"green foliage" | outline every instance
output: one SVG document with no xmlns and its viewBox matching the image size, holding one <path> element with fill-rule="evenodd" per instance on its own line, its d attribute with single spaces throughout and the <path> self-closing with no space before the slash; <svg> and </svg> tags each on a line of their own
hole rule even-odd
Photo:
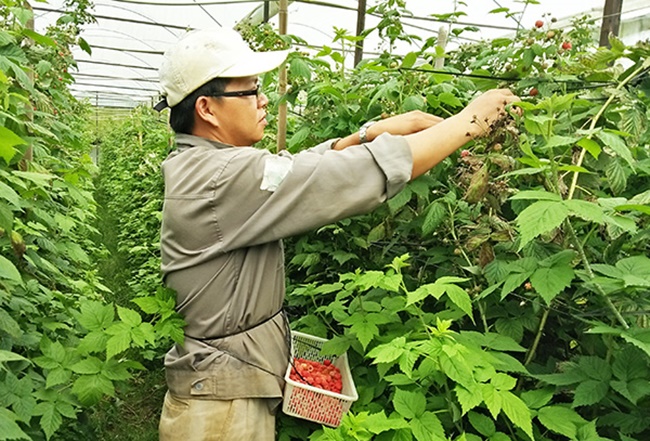
<svg viewBox="0 0 650 441">
<path fill-rule="evenodd" d="M 308 82 L 298 74 L 286 99 L 296 109 L 287 148 L 297 151 L 327 137 L 346 136 L 367 120 L 417 108 L 445 117 L 458 111 L 478 91 L 507 84 L 522 96 L 523 115 L 496 127 L 490 135 L 466 144 L 467 155 L 451 157 L 372 213 L 343 221 L 287 242 L 290 311 L 295 315 L 294 328 L 330 339 L 323 350 L 334 355 L 347 351 L 360 397 L 339 428 L 312 431 L 311 440 L 432 439 L 475 440 L 643 440 L 650 435 L 647 419 L 650 403 L 648 291 L 650 136 L 646 119 L 650 93 L 643 75 L 649 64 L 647 43 L 628 47 L 615 40 L 611 49 L 591 49 L 591 23 L 580 19 L 571 30 L 554 29 L 552 22 L 539 29 L 521 30 L 516 37 L 475 44 L 445 55 L 445 70 L 502 79 L 470 79 L 433 70 L 433 61 L 441 55 L 432 38 L 418 50 L 399 57 L 388 51 L 342 74 L 340 53 L 326 47 L 313 59 L 303 59 L 312 72 Z M 398 39 L 388 32 L 403 32 L 386 17 L 382 25 L 389 45 Z M 281 420 L 280 435 L 293 440 L 287 424 Z M 334 69 L 322 65 L 321 59 L 334 61 Z M 572 41 L 572 49 L 561 49 L 563 41 Z M 395 3 L 394 14 L 405 12 Z M 527 95 L 533 86 L 540 94 Z"/>
</svg>

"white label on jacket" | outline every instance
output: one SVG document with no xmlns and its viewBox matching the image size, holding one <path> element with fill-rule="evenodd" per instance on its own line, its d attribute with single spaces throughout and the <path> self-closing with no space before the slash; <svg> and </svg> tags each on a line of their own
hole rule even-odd
<svg viewBox="0 0 650 441">
<path fill-rule="evenodd" d="M 285 156 L 270 156 L 266 158 L 263 179 L 260 188 L 262 190 L 266 190 L 271 192 L 275 191 L 291 170 L 293 163 L 293 159 Z"/>
</svg>

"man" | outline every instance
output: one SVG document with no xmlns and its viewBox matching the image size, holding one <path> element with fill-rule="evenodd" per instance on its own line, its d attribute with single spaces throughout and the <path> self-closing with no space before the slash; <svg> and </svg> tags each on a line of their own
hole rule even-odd
<svg viewBox="0 0 650 441">
<path fill-rule="evenodd" d="M 165 359 L 168 388 L 160 423 L 160 439 L 189 441 L 210 440 L 257 441 L 274 440 L 275 412 L 281 400 L 289 354 L 287 328 L 281 311 L 285 293 L 282 239 L 354 215 L 370 211 L 400 191 L 408 181 L 426 172 L 468 141 L 469 137 L 482 134 L 491 123 L 505 115 L 504 107 L 518 98 L 505 89 L 484 93 L 459 114 L 445 120 L 418 111 L 364 125 L 359 132 L 294 155 L 284 152 L 277 155 L 251 146 L 262 139 L 266 121 L 268 98 L 259 88 L 257 75 L 279 67 L 287 55 L 286 51 L 255 53 L 234 30 L 193 31 L 167 52 L 159 74 L 165 100 L 158 108 L 171 107 L 170 124 L 176 133 L 176 148 L 163 163 L 165 190 L 161 244 L 164 282 L 177 292 L 177 310 L 186 318 L 185 343 L 172 348 Z"/>
</svg>

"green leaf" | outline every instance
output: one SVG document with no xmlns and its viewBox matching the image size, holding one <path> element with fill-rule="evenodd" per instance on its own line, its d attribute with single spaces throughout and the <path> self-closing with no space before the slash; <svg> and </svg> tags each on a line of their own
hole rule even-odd
<svg viewBox="0 0 650 441">
<path fill-rule="evenodd" d="M 453 94 L 449 92 L 444 92 L 438 95 L 438 97 L 439 101 L 451 107 L 460 107 L 462 106 L 462 102 Z"/>
<path fill-rule="evenodd" d="M 106 345 L 106 358 L 109 359 L 122 352 L 128 349 L 132 341 L 130 330 L 126 330 L 128 331 L 118 333 L 109 338 Z"/>
<path fill-rule="evenodd" d="M 414 65 L 417 60 L 418 53 L 416 52 L 409 52 L 404 58 L 402 62 L 401 67 L 406 69 L 410 68 Z"/>
<path fill-rule="evenodd" d="M 557 406 L 550 406 L 540 409 L 537 416 L 538 419 L 545 427 L 554 432 L 565 436 L 571 439 L 576 439 L 577 429 L 578 428 L 587 422 L 577 413 L 573 410 L 566 407 L 555 405 Z"/>
<path fill-rule="evenodd" d="M 563 146 L 568 146 L 572 145 L 576 143 L 576 138 L 567 136 L 553 135 L 542 148 L 551 148 Z"/>
<path fill-rule="evenodd" d="M 87 53 L 87 54 L 92 55 L 92 50 L 90 46 L 84 38 L 79 37 L 77 42 L 80 48 Z"/>
<path fill-rule="evenodd" d="M 0 198 L 4 199 L 10 203 L 13 207 L 17 208 L 21 208 L 21 198 L 15 190 L 0 180 Z"/>
<path fill-rule="evenodd" d="M 577 145 L 585 149 L 589 153 L 597 160 L 602 150 L 599 144 L 595 141 L 589 138 L 583 138 L 577 142 Z"/>
<path fill-rule="evenodd" d="M 49 37 L 43 35 L 29 29 L 22 29 L 22 33 L 29 38 L 42 45 L 53 47 L 56 47 L 57 45 L 55 41 Z"/>
<path fill-rule="evenodd" d="M 558 201 L 562 201 L 561 196 L 551 192 L 535 190 L 527 190 L 518 192 L 509 198 L 512 200 L 535 200 Z"/>
<path fill-rule="evenodd" d="M 493 385 L 489 384 L 480 384 L 481 394 L 484 401 L 493 418 L 496 419 L 502 409 L 502 402 L 501 395 L 497 389 Z"/>
<path fill-rule="evenodd" d="M 18 424 L 15 422 L 17 418 L 15 414 L 6 408 L 0 407 L 0 440 L 17 440 L 22 439 L 30 441 L 33 440 L 26 433 L 22 431 Z"/>
<path fill-rule="evenodd" d="M 50 371 L 47 376 L 46 384 L 46 388 L 51 388 L 58 385 L 67 383 L 71 377 L 71 371 L 62 367 L 57 367 Z"/>
<path fill-rule="evenodd" d="M 605 360 L 596 356 L 582 356 L 579 360 L 578 365 L 579 369 L 592 379 L 604 382 L 608 382 L 611 378 L 612 374 L 609 363 Z"/>
<path fill-rule="evenodd" d="M 27 142 L 17 135 L 12 131 L 5 127 L 0 126 L 0 156 L 6 161 L 7 165 L 16 153 L 14 146 L 27 144 Z"/>
<path fill-rule="evenodd" d="M 496 433 L 496 427 L 493 420 L 484 415 L 474 412 L 469 412 L 468 416 L 471 424 L 477 432 L 486 437 L 490 437 Z"/>
<path fill-rule="evenodd" d="M 454 389 L 455 392 L 462 409 L 462 413 L 465 414 L 482 403 L 483 400 L 480 391 L 470 390 L 458 384 Z"/>
<path fill-rule="evenodd" d="M 530 278 L 530 282 L 535 289 L 547 303 L 547 306 L 551 304 L 552 300 L 566 288 L 570 286 L 574 276 L 574 270 L 569 266 L 558 265 L 548 268 L 539 268 L 534 272 Z"/>
<path fill-rule="evenodd" d="M 403 390 L 398 388 L 395 392 L 393 399 L 393 405 L 396 411 L 397 412 L 404 417 L 410 419 L 422 416 L 426 409 L 426 397 L 420 392 L 412 392 Z"/>
<path fill-rule="evenodd" d="M 72 392 L 78 397 L 81 403 L 87 406 L 91 406 L 97 404 L 104 395 L 114 396 L 114 388 L 112 382 L 102 375 L 85 375 L 78 378 L 75 382 L 72 388 Z"/>
<path fill-rule="evenodd" d="M 598 138 L 602 141 L 604 145 L 608 147 L 616 153 L 620 157 L 624 159 L 633 170 L 635 161 L 630 151 L 630 150 L 621 137 L 607 130 L 604 130 L 597 133 Z"/>
<path fill-rule="evenodd" d="M 522 211 L 517 218 L 517 222 L 518 228 L 521 234 L 519 249 L 520 250 L 528 243 L 539 235 L 549 232 L 560 226 L 569 214 L 569 210 L 562 202 L 550 201 L 537 201 Z"/>
<path fill-rule="evenodd" d="M 366 424 L 369 431 L 374 434 L 377 434 L 391 430 L 406 429 L 410 427 L 407 421 L 402 418 L 394 418 L 396 417 L 387 418 L 384 412 L 380 412 L 369 415 L 366 420 Z"/>
<path fill-rule="evenodd" d="M 422 236 L 430 236 L 433 232 L 437 230 L 438 228 L 446 218 L 448 214 L 447 210 L 443 204 L 439 202 L 433 202 L 429 207 L 422 226 Z"/>
<path fill-rule="evenodd" d="M 463 289 L 455 285 L 451 284 L 445 286 L 445 291 L 450 300 L 464 312 L 472 319 L 472 310 L 471 299 L 468 293 Z"/>
<path fill-rule="evenodd" d="M 619 161 L 615 159 L 610 161 L 605 170 L 605 174 L 612 192 L 616 195 L 620 194 L 626 190 L 627 184 L 627 175 L 625 169 Z"/>
<path fill-rule="evenodd" d="M 511 392 L 507 391 L 500 391 L 502 408 L 507 417 L 518 427 L 524 431 L 531 439 L 534 439 L 532 427 L 532 419 L 530 411 L 524 402 L 518 397 Z"/>
<path fill-rule="evenodd" d="M 650 205 L 628 204 L 624 204 L 626 205 L 622 205 L 615 207 L 616 212 L 617 211 L 637 211 L 645 214 L 650 215 Z"/>
<path fill-rule="evenodd" d="M 32 363 L 27 359 L 25 358 L 20 355 L 10 351 L 0 349 L 0 363 L 4 363 L 10 361 L 24 361 Z"/>
<path fill-rule="evenodd" d="M 12 262 L 0 255 L 0 279 L 6 279 L 17 283 L 22 285 L 23 281 L 21 276 L 19 272 Z"/>
<path fill-rule="evenodd" d="M 54 403 L 47 403 L 48 405 L 45 411 L 40 419 L 40 426 L 45 433 L 48 439 L 58 430 L 61 425 L 63 420 L 61 415 L 58 411 Z"/>
<path fill-rule="evenodd" d="M 405 351 L 406 339 L 403 337 L 399 337 L 386 344 L 379 345 L 374 348 L 368 353 L 368 357 L 374 358 L 373 364 L 382 363 L 391 363 L 398 359 Z"/>
<path fill-rule="evenodd" d="M 609 389 L 609 385 L 604 382 L 596 380 L 589 380 L 579 384 L 575 390 L 572 407 L 587 406 L 598 403 L 605 398 Z"/>
<path fill-rule="evenodd" d="M 585 220 L 597 223 L 602 225 L 604 222 L 604 209 L 597 204 L 589 201 L 571 199 L 563 202 L 569 210 L 571 215 L 577 216 Z"/>
<path fill-rule="evenodd" d="M 80 312 L 82 313 L 78 315 L 78 321 L 83 327 L 91 331 L 99 331 L 110 326 L 113 322 L 114 318 L 114 310 L 112 305 L 104 305 L 99 302 L 86 302 L 81 305 Z"/>
<path fill-rule="evenodd" d="M 302 79 L 309 80 L 311 77 L 311 71 L 309 66 L 303 58 L 297 57 L 293 57 L 290 62 L 290 67 L 289 69 L 293 77 L 304 78 Z"/>
<path fill-rule="evenodd" d="M 417 441 L 443 440 L 447 439 L 443 426 L 437 416 L 432 412 L 424 412 L 423 414 L 414 418 L 410 422 L 411 429 Z"/>
<path fill-rule="evenodd" d="M 73 371 L 78 374 L 82 374 L 89 375 L 97 374 L 101 371 L 102 365 L 102 361 L 95 357 L 90 357 L 80 361 L 69 368 Z"/>
<path fill-rule="evenodd" d="M 118 315 L 123 322 L 132 328 L 138 326 L 142 321 L 140 314 L 133 310 L 126 308 L 124 308 L 118 305 L 117 308 Z"/>
<path fill-rule="evenodd" d="M 546 388 L 544 389 L 531 390 L 523 392 L 522 391 L 521 398 L 527 406 L 531 409 L 538 409 L 548 404 L 552 399 L 554 395 L 554 390 L 551 388 Z"/>
</svg>

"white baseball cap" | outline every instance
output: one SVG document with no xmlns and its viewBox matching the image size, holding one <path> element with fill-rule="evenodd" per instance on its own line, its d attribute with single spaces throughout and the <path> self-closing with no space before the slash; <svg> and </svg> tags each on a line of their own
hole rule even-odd
<svg viewBox="0 0 650 441">
<path fill-rule="evenodd" d="M 173 107 L 194 91 L 211 80 L 217 78 L 232 78 L 253 76 L 273 70 L 282 64 L 288 55 L 289 50 L 261 52 L 254 52 L 238 33 L 231 29 L 222 28 L 211 30 L 197 30 L 189 32 L 185 35 L 173 46 L 165 52 L 163 61 L 159 69 L 159 77 L 163 100 L 155 106 L 156 110 L 161 110 L 166 107 Z"/>
</svg>

